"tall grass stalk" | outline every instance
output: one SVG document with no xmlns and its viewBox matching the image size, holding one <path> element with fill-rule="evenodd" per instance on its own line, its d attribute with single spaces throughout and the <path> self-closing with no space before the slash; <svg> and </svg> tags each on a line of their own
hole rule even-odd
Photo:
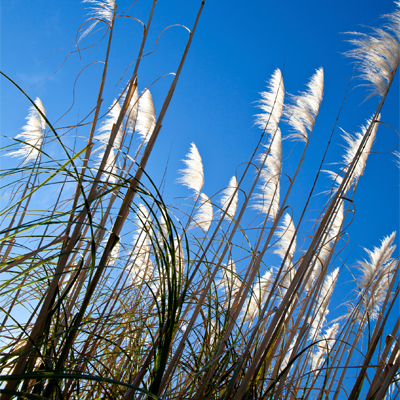
<svg viewBox="0 0 400 400">
<path fill-rule="evenodd" d="M 177 69 L 142 88 L 140 64 L 150 53 L 145 53 L 152 21 L 157 15 L 157 0 L 151 3 L 147 25 L 133 17 L 136 3 L 120 13 L 115 0 L 83 0 L 92 6 L 88 20 L 78 29 L 76 44 L 80 54 L 104 44 L 103 65 L 90 114 L 73 126 L 78 132 L 72 150 L 62 128 L 54 126 L 40 99 L 32 100 L 11 77 L 2 72 L 3 84 L 10 84 L 31 103 L 27 125 L 2 149 L 4 156 L 19 157 L 19 167 L 2 170 L 2 195 L 8 202 L 1 210 L 0 241 L 1 276 L 0 287 L 0 359 L 0 399 L 204 399 L 395 399 L 399 394 L 399 261 L 394 244 L 396 232 L 382 239 L 380 246 L 366 252 L 369 259 L 349 264 L 346 260 L 353 244 L 348 234 L 356 203 L 355 194 L 373 148 L 374 141 L 385 121 L 385 103 L 400 62 L 400 1 L 395 2 L 396 11 L 386 17 L 385 27 L 372 29 L 372 34 L 352 33 L 350 56 L 357 60 L 356 68 L 380 102 L 359 134 L 343 133 L 345 151 L 338 172 L 326 171 L 326 156 L 335 137 L 333 129 L 302 206 L 294 198 L 306 159 L 314 157 L 308 150 L 323 102 L 324 70 L 318 67 L 302 94 L 286 95 L 283 72 L 276 68 L 261 95 L 255 122 L 262 132 L 252 153 L 244 156 L 242 172 L 231 177 L 228 186 L 210 197 L 203 192 L 206 177 L 200 150 L 192 143 L 177 181 L 193 192 L 178 206 L 166 204 L 161 183 L 153 182 L 147 168 L 167 114 L 201 17 L 205 1 L 199 1 L 198 10 L 184 48 Z M 113 42 L 122 18 L 142 25 L 143 33 L 127 84 L 115 94 L 110 108 L 105 110 L 103 99 L 112 69 Z M 321 179 L 330 187 L 313 227 L 307 218 Z M 303 147 L 292 174 L 285 172 L 283 139 Z M 150 92 L 157 92 L 156 82 L 168 75 L 173 76 L 158 116 Z M 344 279 L 349 268 L 353 292 L 338 306 L 336 299 L 337 287 Z M 40 196 L 48 197 L 52 205 L 43 211 L 38 207 Z M 103 28 L 104 34 L 98 43 L 90 44 Z M 56 195 L 50 195 L 52 186 L 57 187 Z"/>
</svg>

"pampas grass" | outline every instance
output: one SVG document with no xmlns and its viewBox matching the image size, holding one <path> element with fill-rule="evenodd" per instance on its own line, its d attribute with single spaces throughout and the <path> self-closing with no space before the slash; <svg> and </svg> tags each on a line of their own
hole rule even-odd
<svg viewBox="0 0 400 400">
<path fill-rule="evenodd" d="M 199 196 L 204 184 L 204 178 L 203 165 L 201 157 L 199 152 L 195 144 L 191 143 L 190 151 L 187 155 L 187 159 L 184 160 L 186 168 L 180 171 L 182 176 L 179 178 L 178 182 L 186 186 L 190 189 L 193 190 L 196 195 Z"/>
<path fill-rule="evenodd" d="M 104 86 L 109 79 L 114 29 L 121 19 L 134 21 L 135 6 L 118 14 L 115 1 L 84 0 L 92 6 L 87 23 L 82 25 L 77 35 L 79 47 L 93 39 L 100 24 L 108 47 L 102 63 L 102 74 L 90 117 L 71 127 L 58 128 L 38 98 L 34 101 L 15 83 L 3 74 L 32 104 L 25 127 L 2 151 L 21 162 L 20 168 L 4 169 L 3 197 L 7 200 L 1 211 L 0 352 L 1 400 L 16 399 L 233 399 L 394 399 L 399 394 L 399 266 L 394 231 L 366 251 L 366 259 L 356 262 L 346 260 L 355 244 L 348 231 L 357 199 L 355 193 L 370 163 L 379 126 L 384 124 L 385 104 L 399 61 L 399 1 L 383 28 L 375 28 L 370 35 L 355 33 L 349 55 L 355 58 L 360 75 L 380 102 L 358 134 L 346 133 L 331 138 L 344 144 L 344 154 L 325 176 L 325 155 L 317 171 L 314 183 L 307 188 L 301 175 L 305 159 L 316 157 L 309 149 L 324 93 L 324 70 L 318 67 L 301 94 L 285 95 L 284 74 L 276 68 L 259 98 L 255 119 L 260 138 L 252 153 L 243 155 L 240 166 L 213 195 L 205 186 L 207 148 L 201 147 L 203 158 L 192 142 L 179 170 L 169 172 L 185 195 L 178 205 L 165 203 L 172 185 L 166 182 L 167 165 L 156 164 L 165 173 L 162 182 L 153 181 L 146 168 L 167 113 L 203 9 L 202 1 L 172 82 L 158 115 L 149 87 L 155 95 L 158 85 L 142 86 L 140 64 L 157 1 L 153 2 L 138 54 L 133 56 L 134 71 L 123 88 L 116 88 L 110 109 L 103 104 Z M 329 189 L 319 196 L 318 218 L 309 220 L 309 207 L 321 179 Z M 286 143 L 300 147 L 301 156 L 291 173 L 285 166 L 291 162 Z M 308 194 L 307 203 L 299 206 L 296 189 Z M 64 132 L 67 128 L 75 143 L 71 146 Z M 217 181 L 219 174 L 217 168 L 209 176 Z M 49 202 L 38 208 L 42 199 Z"/>
<path fill-rule="evenodd" d="M 22 128 L 22 132 L 15 136 L 16 139 L 23 139 L 23 144 L 19 150 L 8 153 L 8 156 L 15 157 L 22 157 L 22 166 L 26 165 L 28 162 L 35 161 L 40 157 L 40 151 L 42 146 L 45 133 L 46 125 L 45 119 L 46 115 L 44 107 L 40 99 L 36 97 L 35 106 L 30 106 L 29 114 L 27 118 L 27 124 Z"/>
</svg>

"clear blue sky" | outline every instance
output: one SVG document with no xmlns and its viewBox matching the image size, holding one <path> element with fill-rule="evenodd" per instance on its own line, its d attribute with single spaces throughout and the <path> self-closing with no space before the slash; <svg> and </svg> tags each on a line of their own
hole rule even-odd
<svg viewBox="0 0 400 400">
<path fill-rule="evenodd" d="M 324 98 L 303 169 L 289 203 L 293 206 L 295 222 L 304 203 L 334 124 L 353 68 L 351 61 L 342 54 L 351 48 L 342 32 L 353 31 L 370 32 L 365 26 L 381 26 L 380 15 L 394 11 L 394 3 L 388 0 L 285 1 L 275 2 L 256 0 L 245 2 L 239 1 L 207 0 L 191 49 L 149 164 L 148 172 L 159 184 L 169 155 L 165 195 L 167 203 L 180 203 L 177 197 L 189 195 L 189 191 L 176 183 L 177 173 L 192 141 L 197 145 L 204 162 L 205 178 L 204 192 L 210 196 L 225 187 L 239 165 L 247 161 L 257 142 L 261 132 L 254 124 L 254 115 L 258 112 L 256 105 L 268 79 L 276 68 L 282 69 L 286 91 L 295 94 L 302 89 L 317 67 L 323 66 L 325 73 Z M 69 53 L 76 50 L 74 36 L 87 17 L 87 6 L 78 1 L 15 0 L 1 3 L 1 70 L 12 78 L 33 98 L 40 96 L 50 119 L 58 127 L 74 125 L 94 107 L 102 68 L 100 64 L 95 64 L 84 71 L 77 82 L 74 106 L 67 116 L 56 122 L 72 105 L 74 80 L 83 67 L 96 60 L 104 60 L 105 43 L 83 53 L 80 59 L 77 53 L 73 54 L 60 66 Z M 398 146 L 399 116 L 399 79 L 397 75 L 382 114 L 382 120 L 396 130 L 381 126 L 371 155 L 355 199 L 356 214 L 352 225 L 349 229 L 350 243 L 344 256 L 355 246 L 347 263 L 351 266 L 365 255 L 360 246 L 371 248 L 378 245 L 382 238 L 399 228 L 399 173 L 392 154 L 386 154 Z M 141 39 L 141 26 L 133 20 L 122 18 L 116 22 L 109 72 L 104 93 L 103 112 L 107 110 L 122 88 L 118 83 L 124 71 L 136 57 Z M 175 71 L 187 39 L 187 30 L 174 26 L 161 36 L 156 52 L 143 60 L 138 75 L 138 84 L 141 91 L 163 74 Z M 157 36 L 165 27 L 174 24 L 187 25 L 191 30 L 200 2 L 196 0 L 158 0 L 146 51 L 152 50 Z M 351 85 L 337 126 L 354 133 L 375 111 L 378 101 L 376 97 L 364 102 L 367 92 L 354 81 Z M 1 134 L 12 137 L 19 133 L 30 105 L 9 83 L 1 79 Z M 303 145 L 284 140 L 284 173 L 292 173 Z M 173 78 L 165 77 L 154 85 L 152 91 L 157 113 Z M 326 162 L 341 162 L 343 141 L 340 137 L 340 129 L 336 129 Z M 128 14 L 146 22 L 152 1 L 138 0 Z M 311 221 L 317 216 L 324 199 L 322 195 L 314 198 L 309 215 Z M 316 193 L 328 190 L 330 181 L 324 177 L 319 182 Z M 119 0 L 118 13 L 131 5 L 131 0 Z M 3 168 L 18 164 L 15 159 L 2 159 Z M 79 129 L 78 136 L 88 136 L 88 127 Z M 97 34 L 81 44 L 92 44 L 101 34 Z M 283 138 L 289 129 L 282 125 Z M 337 171 L 339 166 L 325 165 Z M 122 84 L 128 80 L 129 74 L 122 79 Z M 2 145 L 10 143 L 2 138 Z M 72 137 L 66 141 L 72 145 Z M 307 234 L 308 225 L 302 233 Z M 53 154 L 58 151 L 54 145 Z"/>
</svg>

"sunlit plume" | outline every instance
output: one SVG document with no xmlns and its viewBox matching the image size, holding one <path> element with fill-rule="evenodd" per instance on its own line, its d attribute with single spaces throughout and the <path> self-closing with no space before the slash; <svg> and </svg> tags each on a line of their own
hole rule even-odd
<svg viewBox="0 0 400 400">
<path fill-rule="evenodd" d="M 262 111 L 262 113 L 256 115 L 256 123 L 261 129 L 265 129 L 272 134 L 277 130 L 283 111 L 284 97 L 285 93 L 282 74 L 280 70 L 276 69 L 268 83 L 269 91 L 261 92 L 261 99 L 258 106 Z"/>
<path fill-rule="evenodd" d="M 324 82 L 324 73 L 322 68 L 319 68 L 312 77 L 307 85 L 307 90 L 299 95 L 295 96 L 291 96 L 291 100 L 292 104 L 286 104 L 284 110 L 287 123 L 293 128 L 293 132 L 286 137 L 296 140 L 299 140 L 308 143 L 309 135 L 313 130 L 323 96 Z"/>
<path fill-rule="evenodd" d="M 115 4 L 115 0 L 82 0 L 83 3 L 89 3 L 93 5 L 89 14 L 91 16 L 89 20 L 90 22 L 89 27 L 84 30 L 79 39 L 80 41 L 89 34 L 94 28 L 100 20 L 105 21 L 108 25 L 112 21 L 114 10 Z"/>
<path fill-rule="evenodd" d="M 30 107 L 26 125 L 22 128 L 22 132 L 16 135 L 16 139 L 21 139 L 25 144 L 19 150 L 9 153 L 8 156 L 15 157 L 23 157 L 22 167 L 31 161 L 35 161 L 40 155 L 40 150 L 42 146 L 46 127 L 46 121 L 44 117 L 46 115 L 44 107 L 38 96 L 35 100 L 35 104 L 41 112 L 43 117 L 33 105 Z"/>
<path fill-rule="evenodd" d="M 156 125 L 156 114 L 153 99 L 149 89 L 146 89 L 142 94 L 139 99 L 139 105 L 136 124 L 136 131 L 142 140 L 143 144 L 147 144 L 153 132 Z"/>
<path fill-rule="evenodd" d="M 187 165 L 185 169 L 180 170 L 181 176 L 177 181 L 185 186 L 194 191 L 197 196 L 199 196 L 204 184 L 204 180 L 203 165 L 201 157 L 197 148 L 195 144 L 191 142 L 191 147 L 186 159 L 182 161 Z"/>
<path fill-rule="evenodd" d="M 222 191 L 222 195 L 220 201 L 221 206 L 221 210 L 223 213 L 226 212 L 225 219 L 235 218 L 234 217 L 236 213 L 238 201 L 238 193 L 237 188 L 238 186 L 237 181 L 234 175 L 229 182 L 229 185 Z"/>
</svg>

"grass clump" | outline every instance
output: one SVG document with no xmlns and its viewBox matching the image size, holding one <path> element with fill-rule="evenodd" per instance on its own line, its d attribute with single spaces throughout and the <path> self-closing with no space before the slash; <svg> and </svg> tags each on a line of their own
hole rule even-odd
<svg viewBox="0 0 400 400">
<path fill-rule="evenodd" d="M 357 70 L 380 102 L 358 134 L 343 132 L 344 154 L 333 171 L 326 171 L 326 155 L 333 132 L 302 209 L 291 204 L 305 159 L 313 156 L 308 149 L 323 99 L 325 71 L 317 69 L 300 95 L 286 95 L 283 72 L 276 68 L 261 98 L 255 124 L 263 131 L 252 154 L 221 192 L 209 197 L 203 191 L 205 178 L 202 156 L 193 142 L 177 179 L 193 193 L 180 206 L 166 205 L 161 187 L 153 182 L 146 168 L 164 121 L 204 7 L 202 2 L 158 116 L 149 87 L 139 91 L 140 67 L 157 0 L 153 2 L 129 79 L 107 109 L 102 103 L 115 30 L 122 16 L 132 18 L 135 7 L 118 14 L 115 0 L 83 0 L 92 6 L 88 20 L 77 32 L 76 43 L 81 52 L 89 51 L 85 45 L 102 26 L 106 48 L 97 98 L 89 115 L 68 128 L 56 128 L 39 98 L 33 100 L 4 72 L 1 78 L 23 94 L 30 103 L 26 126 L 2 150 L 5 157 L 18 157 L 19 168 L 3 168 L 0 250 L 2 279 L 0 283 L 1 330 L 0 387 L 1 399 L 21 398 L 38 399 L 273 399 L 393 399 L 398 396 L 399 344 L 399 259 L 395 252 L 396 232 L 388 232 L 373 249 L 366 249 L 366 258 L 358 263 L 351 283 L 353 292 L 343 303 L 347 311 L 336 313 L 330 304 L 347 268 L 340 256 L 351 244 L 346 239 L 355 204 L 354 196 L 383 121 L 384 106 L 400 61 L 400 2 L 395 2 L 396 10 L 386 17 L 386 27 L 373 30 L 371 35 L 353 33 L 351 56 L 358 61 Z M 329 190 L 312 229 L 306 216 L 320 179 L 328 179 Z M 283 139 L 289 139 L 303 149 L 293 173 L 289 174 L 284 169 Z M 40 196 L 51 197 L 51 207 L 38 209 Z M 66 139 L 66 133 L 73 136 L 74 142 Z"/>
</svg>

